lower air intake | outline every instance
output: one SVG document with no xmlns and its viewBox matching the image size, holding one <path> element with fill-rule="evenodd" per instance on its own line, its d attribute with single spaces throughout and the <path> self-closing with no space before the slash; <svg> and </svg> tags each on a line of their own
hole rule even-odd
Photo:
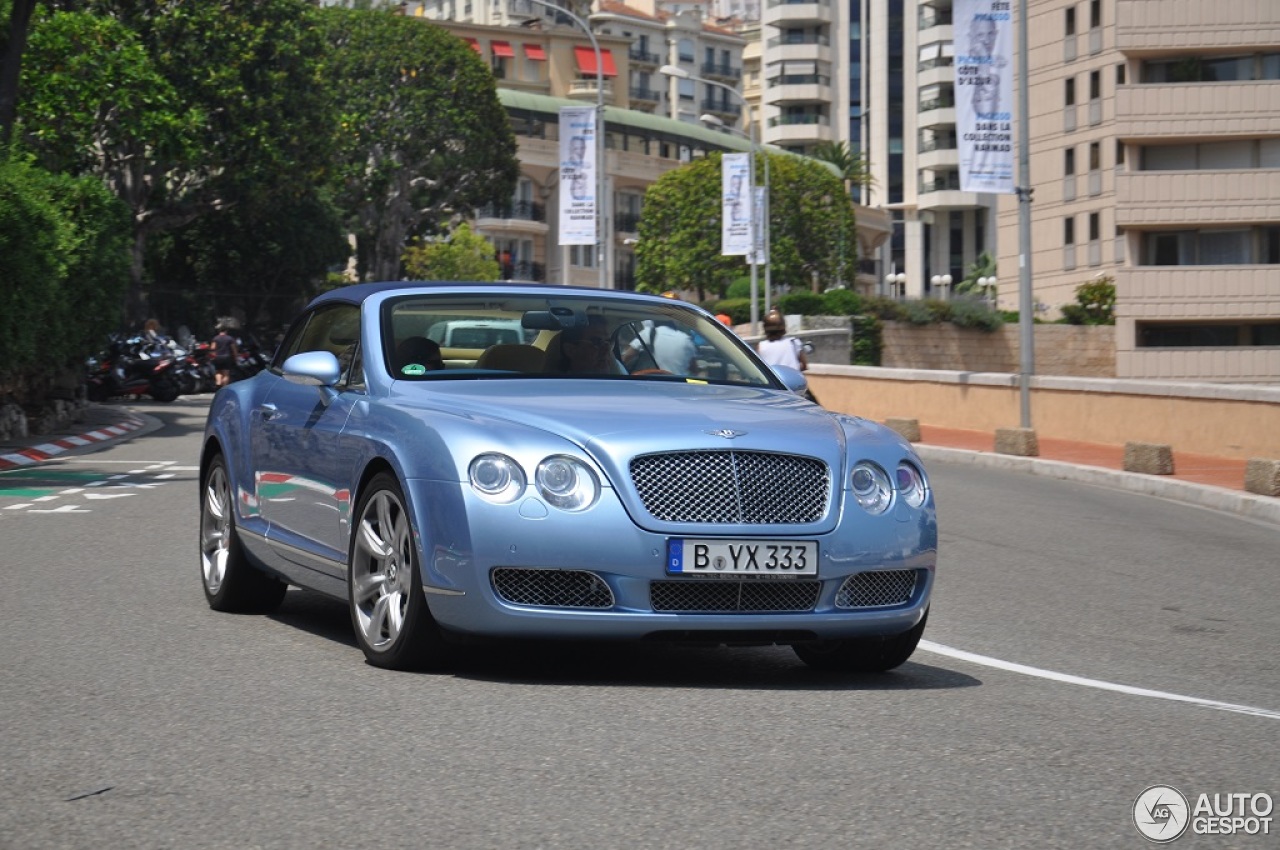
<svg viewBox="0 0 1280 850">
<path fill-rule="evenodd" d="M 589 571 L 515 568 L 498 568 L 493 570 L 491 578 L 494 591 L 500 599 L 511 604 L 536 607 L 605 609 L 614 606 L 613 596 L 607 584 L 597 575 Z"/>
</svg>

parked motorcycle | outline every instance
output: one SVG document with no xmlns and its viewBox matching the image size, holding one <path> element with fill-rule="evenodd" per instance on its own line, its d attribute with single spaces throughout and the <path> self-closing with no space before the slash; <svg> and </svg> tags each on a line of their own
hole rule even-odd
<svg viewBox="0 0 1280 850">
<path fill-rule="evenodd" d="M 87 397 L 92 401 L 102 401 L 117 397 L 139 397 L 145 395 L 159 402 L 171 402 L 179 396 L 181 389 L 174 366 L 177 360 L 168 346 L 136 337 L 125 339 L 113 337 L 108 346 L 99 356 L 90 358 L 87 364 L 86 383 Z"/>
</svg>

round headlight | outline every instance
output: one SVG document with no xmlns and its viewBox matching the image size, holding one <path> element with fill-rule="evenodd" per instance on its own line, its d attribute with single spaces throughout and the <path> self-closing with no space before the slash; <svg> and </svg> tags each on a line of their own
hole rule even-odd
<svg viewBox="0 0 1280 850">
<path fill-rule="evenodd" d="M 525 488 L 524 474 L 517 462 L 505 455 L 494 453 L 485 453 L 474 458 L 469 467 L 469 478 L 472 487 L 483 496 L 497 502 L 510 502 L 517 498 Z"/>
<path fill-rule="evenodd" d="M 871 514 L 880 514 L 887 510 L 891 501 L 892 491 L 888 476 L 882 468 L 875 464 L 867 461 L 862 461 L 855 466 L 851 475 L 851 487 L 854 495 L 860 506 Z"/>
<path fill-rule="evenodd" d="M 593 504 L 599 494 L 599 485 L 595 475 L 589 467 L 579 460 L 570 456 L 558 455 L 546 458 L 538 465 L 535 475 L 536 485 L 541 496 L 552 506 L 568 511 L 584 510 Z"/>
<path fill-rule="evenodd" d="M 914 508 L 921 507 L 926 501 L 928 494 L 927 485 L 922 471 L 912 464 L 903 462 L 896 468 L 896 476 L 897 488 L 901 498 L 910 506 Z"/>
</svg>

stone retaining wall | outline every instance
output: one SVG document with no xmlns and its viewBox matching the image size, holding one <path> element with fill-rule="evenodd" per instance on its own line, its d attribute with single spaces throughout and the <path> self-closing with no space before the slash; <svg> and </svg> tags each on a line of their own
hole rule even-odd
<svg viewBox="0 0 1280 850">
<path fill-rule="evenodd" d="M 898 322 L 884 322 L 883 327 L 881 365 L 886 368 L 941 369 L 971 372 L 1020 372 L 1020 330 L 1017 324 L 1007 324 L 992 332 L 943 324 L 919 326 Z M 1040 324 L 1034 327 L 1035 374 L 1084 377 L 1111 378 L 1116 377 L 1115 326 L 1087 326 Z"/>
</svg>

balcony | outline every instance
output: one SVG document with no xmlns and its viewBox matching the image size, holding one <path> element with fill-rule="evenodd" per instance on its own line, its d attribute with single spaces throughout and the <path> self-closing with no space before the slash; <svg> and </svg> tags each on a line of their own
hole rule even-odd
<svg viewBox="0 0 1280 850">
<path fill-rule="evenodd" d="M 1250 137 L 1280 135 L 1280 81 L 1247 81 L 1243 82 L 1146 84 L 1118 86 L 1115 100 L 1115 136 L 1125 139 L 1183 140 L 1203 136 L 1227 136 Z"/>
<path fill-rule="evenodd" d="M 919 127 L 924 128 L 947 126 L 954 126 L 956 122 L 955 105 L 954 96 L 947 96 L 920 101 L 918 108 L 917 121 Z"/>
<path fill-rule="evenodd" d="M 520 233 L 529 234 L 544 234 L 548 232 L 545 205 L 530 201 L 519 201 L 506 205 L 487 204 L 478 210 L 476 216 L 476 225 L 478 229 L 488 232 Z"/>
<path fill-rule="evenodd" d="M 639 213 L 619 213 L 614 216 L 614 229 L 616 233 L 622 233 L 631 234 L 638 233 L 638 230 L 641 217 Z"/>
<path fill-rule="evenodd" d="M 942 170 L 959 169 L 959 153 L 953 142 L 949 148 L 936 143 L 931 147 L 920 146 L 917 166 L 923 169 Z"/>
<path fill-rule="evenodd" d="M 831 0 L 768 0 L 763 13 L 763 24 L 777 26 L 784 24 L 791 26 L 806 24 L 832 24 L 835 20 Z"/>
<path fill-rule="evenodd" d="M 1280 42 L 1280 20 L 1275 13 L 1275 4 L 1269 0 L 1228 3 L 1198 2 L 1181 2 L 1171 3 L 1166 0 L 1115 0 L 1115 48 L 1126 53 L 1166 50 L 1186 50 L 1188 33 L 1194 33 L 1196 44 L 1213 45 L 1215 50 L 1228 51 L 1233 48 L 1254 48 L 1259 45 L 1274 45 Z"/>
<path fill-rule="evenodd" d="M 825 34 L 800 36 L 788 35 L 767 39 L 768 62 L 773 63 L 788 61 L 829 63 L 833 60 L 829 37 Z"/>
<path fill-rule="evenodd" d="M 663 95 L 661 91 L 649 88 L 635 87 L 630 87 L 630 99 L 632 107 L 642 106 L 646 105 L 651 106 L 655 106 L 662 101 Z"/>
<path fill-rule="evenodd" d="M 701 70 L 700 72 L 701 76 L 711 78 L 717 78 L 734 81 L 740 80 L 742 75 L 742 69 L 725 63 L 709 63 L 705 62 L 700 65 Z"/>
<path fill-rule="evenodd" d="M 663 64 L 663 57 L 657 54 L 642 50 L 632 47 L 628 52 L 628 56 L 630 63 L 634 66 L 646 66 L 657 67 Z"/>
<path fill-rule="evenodd" d="M 702 99 L 701 104 L 701 111 L 705 113 L 709 112 L 729 122 L 739 120 L 742 113 L 742 107 L 740 103 L 708 99 Z"/>
<path fill-rule="evenodd" d="M 766 81 L 765 103 L 773 104 L 802 103 L 829 103 L 834 99 L 829 76 L 815 74 L 809 75 L 790 74 L 778 76 Z"/>
<path fill-rule="evenodd" d="M 1243 225 L 1261 221 L 1280 221 L 1280 171 L 1273 169 L 1242 169 L 1236 170 L 1168 171 L 1123 172 L 1115 176 L 1117 225 L 1127 227 L 1166 227 Z"/>
<path fill-rule="evenodd" d="M 594 102 L 597 97 L 597 80 L 593 78 L 570 81 L 568 94 L 569 99 L 590 101 Z M 612 81 L 606 78 L 603 82 L 603 100 L 607 103 L 613 103 L 614 99 Z"/>
<path fill-rule="evenodd" d="M 816 144 L 835 140 L 829 117 L 820 115 L 798 115 L 792 116 L 784 115 L 769 119 L 767 141 L 776 145 Z"/>
<path fill-rule="evenodd" d="M 500 264 L 500 279 L 506 281 L 523 281 L 546 282 L 546 270 L 543 264 L 525 261 L 510 263 Z"/>
</svg>

